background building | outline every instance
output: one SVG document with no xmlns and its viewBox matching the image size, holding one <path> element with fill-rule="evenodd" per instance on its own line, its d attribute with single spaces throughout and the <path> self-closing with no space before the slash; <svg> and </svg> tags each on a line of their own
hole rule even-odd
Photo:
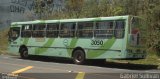
<svg viewBox="0 0 160 79">
<path fill-rule="evenodd" d="M 43 18 L 53 14 L 53 13 L 57 11 L 61 11 L 64 7 L 63 8 L 64 2 L 64 0 L 0 0 L 0 30 L 1 30 L 6 27 L 9 27 L 11 23 L 11 22 L 22 21 L 26 21 L 39 19 L 43 17 Z"/>
</svg>

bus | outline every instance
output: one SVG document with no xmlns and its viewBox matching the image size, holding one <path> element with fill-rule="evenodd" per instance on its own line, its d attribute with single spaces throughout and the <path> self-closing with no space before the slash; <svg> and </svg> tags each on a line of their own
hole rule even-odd
<svg viewBox="0 0 160 79">
<path fill-rule="evenodd" d="M 75 64 L 83 64 L 86 60 L 91 59 L 100 59 L 104 60 L 109 59 L 143 59 L 146 57 L 145 40 L 143 37 L 144 32 L 143 31 L 142 27 L 144 26 L 143 24 L 143 20 L 136 16 L 126 15 L 124 16 L 117 16 L 105 17 L 87 18 L 71 19 L 49 20 L 40 20 L 21 22 L 15 22 L 11 23 L 11 25 L 9 33 L 9 44 L 8 48 L 9 52 L 16 55 L 20 55 L 20 57 L 24 59 L 29 57 L 31 55 L 50 56 L 64 58 L 68 58 L 72 59 Z"/>
</svg>

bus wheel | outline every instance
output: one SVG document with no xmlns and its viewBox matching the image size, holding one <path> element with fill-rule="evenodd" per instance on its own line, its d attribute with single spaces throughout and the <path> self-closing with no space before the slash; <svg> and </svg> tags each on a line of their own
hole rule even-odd
<svg viewBox="0 0 160 79">
<path fill-rule="evenodd" d="M 27 49 L 23 48 L 22 47 L 20 54 L 20 55 L 22 59 L 27 59 L 29 57 Z"/>
<path fill-rule="evenodd" d="M 85 55 L 83 51 L 81 50 L 75 50 L 73 53 L 73 59 L 74 63 L 80 65 L 80 64 L 84 64 L 85 59 Z"/>
</svg>

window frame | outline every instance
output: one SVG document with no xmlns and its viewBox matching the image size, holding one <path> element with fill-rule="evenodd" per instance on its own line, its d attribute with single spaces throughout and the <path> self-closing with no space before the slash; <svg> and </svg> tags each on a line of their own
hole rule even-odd
<svg viewBox="0 0 160 79">
<path fill-rule="evenodd" d="M 46 26 L 46 37 L 49 38 L 55 38 L 59 37 L 59 25 L 61 24 L 57 23 L 47 23 Z M 49 30 L 48 29 L 49 26 L 47 25 L 52 25 L 49 27 L 51 27 L 58 28 L 55 30 L 54 31 L 53 28 L 51 29 L 53 30 Z M 54 36 L 48 36 L 48 32 L 50 31 L 53 32 Z M 54 32 L 57 32 L 57 34 L 56 36 Z"/>
<path fill-rule="evenodd" d="M 32 37 L 37 38 L 45 38 L 46 36 L 46 24 L 33 24 L 32 27 Z M 38 25 L 44 25 L 44 27 L 42 31 L 39 27 L 43 27 Z M 42 36 L 37 36 L 39 35 L 44 35 Z M 38 27 L 38 31 L 37 28 L 34 27 Z M 34 26 L 37 25 L 39 26 Z"/>
<path fill-rule="evenodd" d="M 9 41 L 14 41 L 18 39 L 21 35 L 20 36 L 21 32 L 21 28 L 19 27 L 11 27 L 9 31 Z M 16 34 L 14 37 L 13 34 Z M 16 31 L 15 32 L 15 30 L 16 30 Z M 17 32 L 19 33 L 16 33 Z"/>
<path fill-rule="evenodd" d="M 62 38 L 73 38 L 73 37 L 76 37 L 76 28 L 77 28 L 77 22 L 61 22 L 59 27 L 59 35 L 58 36 Z M 64 31 L 64 28 L 62 28 L 62 24 L 65 25 L 66 27 L 69 27 L 69 29 L 67 29 L 68 31 L 67 32 L 69 32 L 68 36 L 67 35 L 66 36 L 64 35 L 64 36 L 62 35 L 63 34 L 62 32 Z M 66 26 L 65 24 L 71 24 L 72 26 Z M 72 29 L 72 28 L 74 28 Z M 72 35 L 74 35 L 72 36 Z M 62 34 L 61 33 L 62 33 Z"/>
<path fill-rule="evenodd" d="M 23 26 L 22 24 L 21 33 L 21 37 L 24 38 L 31 38 L 32 36 L 33 25 L 31 24 L 24 24 Z M 30 36 L 23 36 L 23 31 L 25 33 L 26 32 L 30 32 Z M 28 30 L 26 28 L 25 30 L 26 26 L 26 25 L 30 25 L 28 26 L 32 28 Z M 25 34 L 28 35 L 28 34 L 29 33 Z M 23 27 L 24 27 L 25 28 L 23 28 Z"/>
<path fill-rule="evenodd" d="M 83 22 L 77 22 L 77 30 L 76 30 L 76 35 L 78 38 L 93 38 L 94 37 L 94 27 L 95 27 L 95 22 L 94 21 L 83 21 Z M 80 23 L 89 23 L 92 24 L 92 29 L 83 29 L 83 28 L 79 28 L 79 27 L 82 27 L 82 26 L 79 26 Z M 89 31 L 93 31 L 90 34 L 92 34 L 91 36 L 80 36 L 80 33 L 79 32 L 82 31 L 81 33 L 84 33 L 83 31 L 86 31 L 87 32 L 88 31 L 89 34 Z M 83 26 L 83 27 L 86 27 L 86 26 Z M 88 35 L 90 35 L 88 34 Z M 83 35 L 83 34 L 82 34 Z"/>
<path fill-rule="evenodd" d="M 125 32 L 126 24 L 126 20 L 124 19 L 120 19 L 122 20 L 115 20 L 115 24 L 114 33 L 114 37 L 118 39 L 121 39 L 125 37 Z M 118 21 L 123 21 L 123 28 L 119 29 L 115 29 L 117 28 L 117 26 L 116 22 Z M 117 36 L 116 34 L 117 30 L 121 30 L 118 32 L 121 33 L 121 36 Z"/>
<path fill-rule="evenodd" d="M 96 38 L 104 38 L 109 39 L 113 37 L 114 35 L 115 21 L 113 20 L 103 20 L 101 21 L 96 21 L 95 23 L 94 36 Z M 112 29 L 111 27 L 110 29 L 111 25 L 107 26 L 105 24 L 106 27 L 104 29 L 104 27 L 100 29 L 101 28 L 97 29 L 97 28 L 99 26 L 100 28 L 101 26 L 98 25 L 100 24 L 97 24 L 102 22 L 105 23 L 106 22 L 111 23 L 112 21 Z M 107 35 L 105 36 L 107 37 L 97 37 L 96 35 L 97 33 L 96 32 L 97 30 L 100 31 L 98 30 L 103 31 L 108 31 L 102 35 Z M 111 33 L 109 32 L 112 31 Z M 103 34 L 99 34 L 101 35 Z"/>
</svg>

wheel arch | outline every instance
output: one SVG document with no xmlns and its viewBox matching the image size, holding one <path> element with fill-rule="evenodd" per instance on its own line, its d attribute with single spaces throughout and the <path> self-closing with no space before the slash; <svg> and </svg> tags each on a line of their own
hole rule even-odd
<svg viewBox="0 0 160 79">
<path fill-rule="evenodd" d="M 24 49 L 28 51 L 28 49 L 26 45 L 21 45 L 19 48 L 19 53 L 20 53 L 22 48 L 26 48 Z"/>
<path fill-rule="evenodd" d="M 72 52 L 71 57 L 73 57 L 75 51 L 78 50 L 82 50 L 85 56 L 86 59 L 86 54 L 84 49 L 81 47 L 77 47 L 75 48 L 74 48 Z"/>
</svg>

